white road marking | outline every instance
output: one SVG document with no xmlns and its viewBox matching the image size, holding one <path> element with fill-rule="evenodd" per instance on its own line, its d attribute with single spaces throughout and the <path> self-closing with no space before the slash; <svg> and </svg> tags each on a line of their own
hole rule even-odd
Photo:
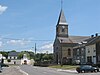
<svg viewBox="0 0 100 75">
<path fill-rule="evenodd" d="M 19 71 L 26 75 L 28 75 L 28 73 L 24 72 L 26 71 L 21 70 L 19 66 L 18 67 Z"/>
</svg>

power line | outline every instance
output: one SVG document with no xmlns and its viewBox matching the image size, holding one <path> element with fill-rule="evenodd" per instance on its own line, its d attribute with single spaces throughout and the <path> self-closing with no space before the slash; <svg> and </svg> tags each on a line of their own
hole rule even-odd
<svg viewBox="0 0 100 75">
<path fill-rule="evenodd" d="M 55 41 L 53 40 L 41 40 L 43 39 L 39 40 L 32 40 L 26 39 L 22 39 L 10 38 L 1 38 L 3 39 L 14 40 L 20 40 L 31 41 Z"/>
</svg>

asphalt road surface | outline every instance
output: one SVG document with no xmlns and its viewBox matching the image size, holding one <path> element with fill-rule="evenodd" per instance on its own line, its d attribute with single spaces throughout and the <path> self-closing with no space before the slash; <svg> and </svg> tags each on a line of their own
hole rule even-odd
<svg viewBox="0 0 100 75">
<path fill-rule="evenodd" d="M 24 71 L 26 74 L 27 75 L 100 75 L 100 72 L 96 73 L 80 73 L 80 74 L 76 72 L 72 71 L 73 72 L 69 71 L 71 72 L 66 71 L 62 71 L 57 69 L 55 69 L 44 67 L 38 67 L 26 65 L 22 65 L 21 67 L 20 65 L 20 69 Z"/>
<path fill-rule="evenodd" d="M 1 73 L 0 74 L 1 75 L 25 75 L 25 72 L 24 74 L 22 70 L 21 72 L 18 66 L 12 66 L 10 67 L 3 67 L 3 69 Z"/>
</svg>

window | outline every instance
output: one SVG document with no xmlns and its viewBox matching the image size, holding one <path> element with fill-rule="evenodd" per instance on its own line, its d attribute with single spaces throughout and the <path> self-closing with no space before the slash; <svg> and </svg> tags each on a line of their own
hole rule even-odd
<svg viewBox="0 0 100 75">
<path fill-rule="evenodd" d="M 79 59 L 79 56 L 76 58 Z"/>
<path fill-rule="evenodd" d="M 90 50 L 88 50 L 88 53 L 90 53 Z"/>
<path fill-rule="evenodd" d="M 62 28 L 62 32 L 65 32 L 65 28 Z"/>
<path fill-rule="evenodd" d="M 92 61 L 92 56 L 88 56 L 87 58 L 87 62 L 91 63 Z"/>
<path fill-rule="evenodd" d="M 77 55 L 79 55 L 79 49 L 77 49 Z"/>
<path fill-rule="evenodd" d="M 11 57 L 10 58 L 11 60 Z"/>
<path fill-rule="evenodd" d="M 58 47 L 56 47 L 56 50 L 58 50 Z"/>
<path fill-rule="evenodd" d="M 71 53 L 71 49 L 68 49 L 68 54 L 70 57 Z"/>
<path fill-rule="evenodd" d="M 16 59 L 16 57 L 13 58 Z"/>
<path fill-rule="evenodd" d="M 81 54 L 84 54 L 84 48 L 81 49 Z"/>
<path fill-rule="evenodd" d="M 96 52 L 96 50 L 93 51 Z"/>
<path fill-rule="evenodd" d="M 84 51 L 84 48 L 82 48 L 82 51 Z"/>
<path fill-rule="evenodd" d="M 85 56 L 81 56 L 82 60 L 84 57 Z"/>
</svg>

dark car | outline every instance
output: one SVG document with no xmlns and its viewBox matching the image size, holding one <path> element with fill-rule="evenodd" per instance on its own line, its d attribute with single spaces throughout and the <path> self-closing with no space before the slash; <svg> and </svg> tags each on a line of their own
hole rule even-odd
<svg viewBox="0 0 100 75">
<path fill-rule="evenodd" d="M 83 65 L 81 66 L 76 68 L 76 71 L 79 73 L 85 72 L 83 73 L 88 72 L 99 72 L 99 68 L 98 67 L 94 67 L 90 65 Z"/>
<path fill-rule="evenodd" d="M 9 67 L 9 65 L 2 63 L 0 63 L 1 67 Z"/>
<path fill-rule="evenodd" d="M 0 74 L 2 72 L 2 68 L 0 64 Z"/>
</svg>

